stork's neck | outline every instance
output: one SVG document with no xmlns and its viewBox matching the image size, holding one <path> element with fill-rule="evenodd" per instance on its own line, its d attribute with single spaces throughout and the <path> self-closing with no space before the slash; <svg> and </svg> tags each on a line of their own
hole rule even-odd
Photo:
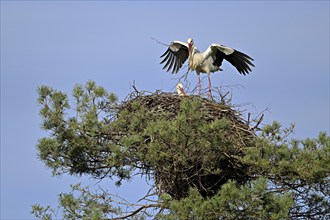
<svg viewBox="0 0 330 220">
<path fill-rule="evenodd" d="M 193 44 L 189 52 L 189 70 L 195 70 L 196 68 L 196 63 L 194 58 L 197 51 L 197 49 Z"/>
<path fill-rule="evenodd" d="M 189 57 L 191 57 L 196 53 L 196 49 L 198 49 L 193 45 L 192 45 L 190 50 L 189 51 Z"/>
<path fill-rule="evenodd" d="M 192 45 L 189 51 L 189 65 L 188 65 L 190 70 L 194 70 L 193 65 L 193 61 L 194 59 L 193 58 L 195 54 L 195 47 L 196 46 Z"/>
</svg>

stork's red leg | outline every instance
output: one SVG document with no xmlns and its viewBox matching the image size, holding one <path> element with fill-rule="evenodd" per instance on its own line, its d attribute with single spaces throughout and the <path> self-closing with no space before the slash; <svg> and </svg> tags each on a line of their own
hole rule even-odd
<svg viewBox="0 0 330 220">
<path fill-rule="evenodd" d="M 200 75 L 201 74 L 197 74 L 198 76 L 198 94 L 200 97 L 201 88 Z"/>
<path fill-rule="evenodd" d="M 211 97 L 211 85 L 210 74 L 208 74 L 208 95 L 210 99 Z"/>
</svg>

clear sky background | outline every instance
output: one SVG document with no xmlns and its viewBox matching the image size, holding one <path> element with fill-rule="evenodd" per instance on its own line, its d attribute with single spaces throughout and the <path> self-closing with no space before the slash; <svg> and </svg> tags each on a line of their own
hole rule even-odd
<svg viewBox="0 0 330 220">
<path fill-rule="evenodd" d="M 223 64 L 224 71 L 212 75 L 213 86 L 230 86 L 233 96 L 233 103 L 242 105 L 248 112 L 257 113 L 269 108 L 265 115 L 264 124 L 276 120 L 287 126 L 291 123 L 296 123 L 295 138 L 316 137 L 319 131 L 329 131 L 329 1 L 227 1 L 223 2 L 207 1 L 155 2 L 69 1 L 1 1 L 1 214 L 0 219 L 26 219 L 34 217 L 30 214 L 32 203 L 57 206 L 57 194 L 69 191 L 69 184 L 81 182 L 85 185 L 96 186 L 97 182 L 86 177 L 52 177 L 51 172 L 37 157 L 36 144 L 38 139 L 47 134 L 41 130 L 36 88 L 41 85 L 47 85 L 70 94 L 74 85 L 78 83 L 83 84 L 88 80 L 94 80 L 108 90 L 116 93 L 122 101 L 132 89 L 131 84 L 135 81 L 136 87 L 140 90 L 154 91 L 158 89 L 165 91 L 173 91 L 177 82 L 172 75 L 162 70 L 159 56 L 166 50 L 164 46 L 153 41 L 151 37 L 166 43 L 176 40 L 186 41 L 191 36 L 200 50 L 204 50 L 212 43 L 220 43 L 234 48 L 246 53 L 255 59 L 255 67 L 250 75 L 242 76 L 229 64 Z M 136 178 L 132 182 L 124 183 L 123 188 L 116 188 L 112 181 L 105 180 L 100 183 L 104 188 L 134 201 L 138 197 L 143 196 L 148 187 L 143 180 Z M 190 73 L 189 81 L 196 86 L 197 78 L 195 73 Z M 203 79 L 203 87 L 207 88 L 207 80 Z M 179 73 L 186 73 L 186 68 Z"/>
</svg>

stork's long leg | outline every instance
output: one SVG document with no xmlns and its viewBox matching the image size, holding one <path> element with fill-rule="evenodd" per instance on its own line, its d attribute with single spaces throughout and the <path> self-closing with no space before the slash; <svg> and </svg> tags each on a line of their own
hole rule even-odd
<svg viewBox="0 0 330 220">
<path fill-rule="evenodd" d="M 201 86 L 200 77 L 200 73 L 197 73 L 198 77 L 198 94 L 200 97 L 201 90 Z"/>
<path fill-rule="evenodd" d="M 210 99 L 211 97 L 211 86 L 210 73 L 206 74 L 208 75 L 208 95 Z"/>
</svg>

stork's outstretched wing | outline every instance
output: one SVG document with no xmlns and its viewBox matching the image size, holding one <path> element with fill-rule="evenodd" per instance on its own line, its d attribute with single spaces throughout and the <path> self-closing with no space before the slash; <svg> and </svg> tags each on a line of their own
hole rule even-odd
<svg viewBox="0 0 330 220">
<path fill-rule="evenodd" d="M 188 44 L 184 42 L 177 41 L 173 41 L 170 45 L 166 51 L 160 58 L 165 57 L 161 62 L 160 64 L 164 63 L 166 60 L 166 63 L 164 67 L 163 68 L 164 70 L 167 66 L 168 67 L 167 72 L 171 70 L 172 68 L 172 73 L 177 73 L 187 59 L 189 55 L 188 52 Z"/>
<path fill-rule="evenodd" d="M 211 56 L 215 59 L 213 65 L 221 66 L 223 59 L 227 60 L 230 63 L 238 70 L 238 72 L 244 75 L 249 74 L 250 70 L 251 72 L 251 67 L 254 67 L 254 64 L 250 61 L 255 61 L 251 57 L 243 53 L 232 48 L 217 44 L 211 44 L 209 48 L 205 52 L 207 56 Z"/>
</svg>

